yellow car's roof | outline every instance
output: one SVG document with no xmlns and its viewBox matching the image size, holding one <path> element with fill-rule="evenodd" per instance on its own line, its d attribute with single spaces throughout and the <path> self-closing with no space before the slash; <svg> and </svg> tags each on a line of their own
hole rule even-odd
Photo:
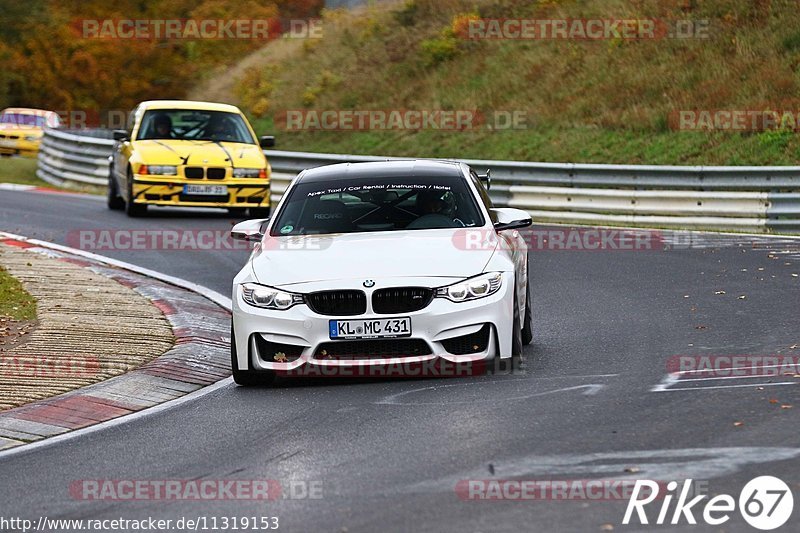
<svg viewBox="0 0 800 533">
<path fill-rule="evenodd" d="M 55 115 L 56 113 L 52 111 L 40 109 L 32 108 L 21 108 L 14 107 L 3 109 L 0 113 L 5 113 L 26 114 L 31 115 L 44 116 Z"/>
<path fill-rule="evenodd" d="M 197 101 L 175 100 L 153 100 L 140 103 L 142 108 L 147 110 L 152 109 L 180 109 L 195 110 L 218 111 L 234 113 L 242 113 L 237 107 L 232 105 L 221 103 Z"/>
</svg>

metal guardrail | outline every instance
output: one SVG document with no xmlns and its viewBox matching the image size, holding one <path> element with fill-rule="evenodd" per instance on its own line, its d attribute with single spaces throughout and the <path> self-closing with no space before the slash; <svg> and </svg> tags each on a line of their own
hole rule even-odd
<svg viewBox="0 0 800 533">
<path fill-rule="evenodd" d="M 105 186 L 108 182 L 109 158 L 114 142 L 104 130 L 93 131 L 81 130 L 79 134 L 66 130 L 46 129 L 42 139 L 38 156 L 37 177 L 49 183 L 56 185 L 64 185 L 70 182 L 75 182 Z"/>
<path fill-rule="evenodd" d="M 462 160 L 479 171 L 492 169 L 491 195 L 496 205 L 527 209 L 537 222 L 622 225 L 630 226 L 782 233 L 800 233 L 800 167 L 725 167 L 613 165 L 541 163 L 483 160 Z M 42 141 L 37 174 L 43 180 L 60 185 L 70 181 L 103 185 L 107 182 L 108 160 L 113 144 L 108 131 L 87 131 L 47 130 Z M 272 167 L 272 201 L 277 202 L 294 176 L 303 170 L 328 164 L 401 160 L 409 158 L 309 153 L 268 150 L 266 154 Z"/>
</svg>

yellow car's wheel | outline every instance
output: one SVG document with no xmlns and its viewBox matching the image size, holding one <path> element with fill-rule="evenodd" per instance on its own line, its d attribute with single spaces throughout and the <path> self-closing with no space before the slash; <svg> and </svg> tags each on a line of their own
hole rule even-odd
<svg viewBox="0 0 800 533">
<path fill-rule="evenodd" d="M 134 203 L 133 184 L 133 175 L 131 170 L 129 167 L 127 174 L 127 200 L 125 204 L 125 208 L 126 214 L 130 217 L 137 217 L 142 215 L 147 211 L 147 204 L 138 204 Z"/>
<path fill-rule="evenodd" d="M 125 206 L 124 200 L 120 197 L 116 181 L 113 176 L 113 167 L 110 167 L 109 171 L 107 197 L 107 205 L 110 210 L 122 210 Z"/>
</svg>

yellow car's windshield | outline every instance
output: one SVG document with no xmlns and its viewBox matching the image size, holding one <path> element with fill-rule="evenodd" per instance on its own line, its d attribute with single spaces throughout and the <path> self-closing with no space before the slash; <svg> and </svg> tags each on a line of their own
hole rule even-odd
<svg viewBox="0 0 800 533">
<path fill-rule="evenodd" d="M 218 142 L 228 142 L 252 144 L 257 144 L 249 130 L 242 116 L 233 113 L 217 111 L 169 109 L 170 110 L 149 110 L 145 112 L 138 131 L 137 140 L 179 139 Z"/>
<path fill-rule="evenodd" d="M 47 124 L 46 117 L 32 114 L 11 112 L 8 112 L 0 114 L 0 124 L 10 124 L 20 126 L 35 127 L 44 128 Z"/>
</svg>

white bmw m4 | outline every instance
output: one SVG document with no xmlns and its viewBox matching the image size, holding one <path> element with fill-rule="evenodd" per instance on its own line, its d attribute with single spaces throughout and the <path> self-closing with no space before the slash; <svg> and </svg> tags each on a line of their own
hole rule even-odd
<svg viewBox="0 0 800 533">
<path fill-rule="evenodd" d="M 527 211 L 493 207 L 484 183 L 490 183 L 464 163 L 422 160 L 330 165 L 304 171 L 292 181 L 271 219 L 248 220 L 233 227 L 232 237 L 256 243 L 250 259 L 234 279 L 232 299 L 232 370 L 236 384 L 249 385 L 272 382 L 276 375 L 349 375 L 347 369 L 401 364 L 456 363 L 521 357 L 523 345 L 532 341 L 527 248 L 518 230 L 532 224 Z"/>
</svg>

